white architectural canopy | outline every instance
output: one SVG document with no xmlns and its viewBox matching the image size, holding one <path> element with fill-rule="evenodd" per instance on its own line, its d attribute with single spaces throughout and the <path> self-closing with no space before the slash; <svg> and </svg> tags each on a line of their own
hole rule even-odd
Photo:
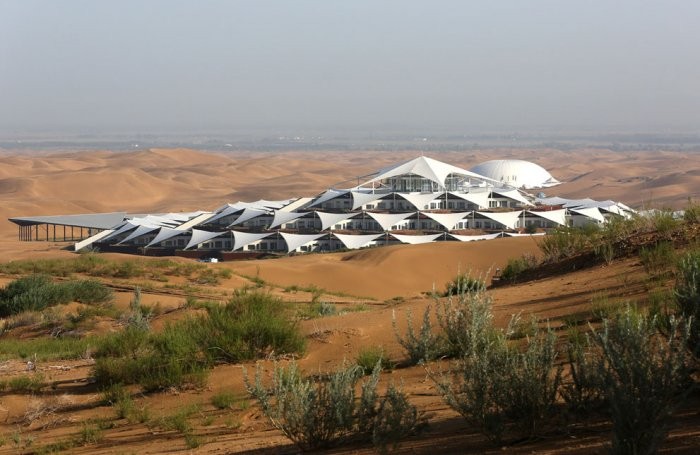
<svg viewBox="0 0 700 455">
<path fill-rule="evenodd" d="M 566 209 L 557 209 L 559 210 L 541 211 L 527 211 L 527 213 L 546 219 L 555 223 L 559 225 L 566 225 Z"/>
<path fill-rule="evenodd" d="M 344 221 L 356 215 L 355 213 L 331 213 L 316 211 L 315 213 L 319 218 L 321 222 L 321 230 L 325 230 L 337 223 Z"/>
<path fill-rule="evenodd" d="M 452 230 L 457 223 L 472 213 L 470 212 L 462 212 L 442 213 L 420 212 L 424 215 L 432 219 L 441 225 L 448 230 Z"/>
<path fill-rule="evenodd" d="M 597 207 L 587 207 L 583 208 L 570 208 L 569 211 L 580 214 L 597 221 L 601 223 L 605 223 L 605 219 Z"/>
<path fill-rule="evenodd" d="M 232 230 L 231 232 L 234 238 L 234 244 L 232 250 L 237 250 L 244 247 L 253 242 L 260 240 L 274 234 L 269 232 L 265 233 L 252 233 L 236 231 Z"/>
<path fill-rule="evenodd" d="M 452 174 L 475 178 L 484 181 L 491 181 L 491 179 L 482 175 L 426 157 L 421 156 L 416 158 L 382 170 L 373 178 L 365 183 L 364 185 L 394 177 L 408 174 L 412 174 L 420 176 L 430 180 L 438 184 L 441 188 L 445 187 L 447 177 Z"/>
<path fill-rule="evenodd" d="M 429 203 L 441 196 L 445 193 L 436 193 L 431 192 L 427 193 L 395 193 L 406 200 L 419 210 L 423 210 L 426 209 Z"/>
<path fill-rule="evenodd" d="M 391 227 L 409 217 L 414 214 L 414 212 L 402 213 L 389 214 L 385 213 L 380 213 L 366 212 L 371 217 L 381 226 L 384 231 L 389 231 Z"/>
<path fill-rule="evenodd" d="M 291 252 L 304 245 L 320 238 L 326 234 L 300 234 L 280 233 L 286 243 L 287 247 L 287 253 Z"/>
<path fill-rule="evenodd" d="M 279 226 L 285 223 L 295 220 L 301 217 L 306 214 L 303 212 L 293 212 L 282 210 L 276 210 L 271 224 L 268 229 L 272 229 Z"/>
<path fill-rule="evenodd" d="M 529 189 L 536 188 L 544 188 L 554 186 L 562 183 L 557 180 L 546 170 L 540 166 L 531 162 L 520 160 L 509 159 L 507 160 L 493 160 L 482 163 L 471 168 L 471 171 L 488 177 L 492 179 L 513 187 Z"/>
<path fill-rule="evenodd" d="M 492 192 L 502 196 L 521 203 L 525 205 L 533 205 L 516 189 L 505 190 L 503 189 L 493 189 Z"/>
<path fill-rule="evenodd" d="M 268 213 L 267 211 L 261 209 L 251 208 L 245 208 L 241 214 L 237 218 L 237 219 L 232 222 L 230 226 L 233 226 L 241 224 L 246 221 Z"/>
<path fill-rule="evenodd" d="M 150 247 L 158 244 L 162 242 L 178 235 L 182 235 L 183 231 L 179 229 L 168 228 L 166 227 L 161 227 L 159 232 L 156 236 L 146 247 Z"/>
<path fill-rule="evenodd" d="M 367 245 L 371 242 L 382 236 L 383 234 L 356 235 L 341 234 L 333 234 L 337 239 L 341 241 L 346 248 L 351 249 L 358 249 L 363 247 Z"/>
<path fill-rule="evenodd" d="M 490 219 L 499 223 L 503 225 L 509 229 L 514 229 L 516 224 L 519 217 L 522 213 L 522 211 L 515 211 L 511 212 L 477 212 L 477 214 Z"/>
<path fill-rule="evenodd" d="M 499 233 L 480 235 L 459 235 L 450 233 L 449 235 L 458 240 L 462 242 L 466 242 L 484 240 L 489 240 L 497 238 L 503 234 Z"/>
<path fill-rule="evenodd" d="M 188 244 L 185 246 L 184 250 L 191 248 L 207 241 L 216 237 L 229 233 L 229 231 L 216 232 L 212 232 L 195 229 L 192 229 L 192 236 Z"/>
<path fill-rule="evenodd" d="M 141 236 L 149 233 L 160 228 L 158 226 L 146 225 L 140 225 L 131 233 L 125 238 L 117 244 L 122 244 Z"/>
<path fill-rule="evenodd" d="M 213 222 L 217 220 L 233 214 L 244 209 L 235 205 L 228 205 L 226 207 L 207 219 L 206 222 L 209 223 Z"/>
<path fill-rule="evenodd" d="M 420 244 L 433 242 L 434 240 L 443 235 L 443 234 L 418 235 L 409 235 L 389 234 L 398 240 L 403 243 L 412 244 Z"/>
<path fill-rule="evenodd" d="M 384 193 L 371 193 L 355 191 L 351 191 L 352 199 L 352 210 L 355 210 L 365 205 L 376 201 L 387 195 Z"/>
<path fill-rule="evenodd" d="M 471 203 L 476 205 L 481 208 L 489 208 L 490 190 L 487 189 L 482 191 L 472 191 L 465 193 L 453 192 L 448 193 Z"/>
<path fill-rule="evenodd" d="M 331 200 L 348 193 L 348 190 L 342 190 L 330 189 L 325 192 L 316 198 L 308 207 L 312 207 L 323 203 L 327 201 Z"/>
</svg>

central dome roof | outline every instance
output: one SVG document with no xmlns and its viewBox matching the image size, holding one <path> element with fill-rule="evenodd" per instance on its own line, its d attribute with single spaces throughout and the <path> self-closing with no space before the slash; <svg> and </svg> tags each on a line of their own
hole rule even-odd
<svg viewBox="0 0 700 455">
<path fill-rule="evenodd" d="M 510 186 L 527 189 L 551 187 L 562 183 L 557 180 L 544 168 L 532 162 L 521 160 L 490 160 L 477 165 L 471 168 L 470 171 L 504 183 Z"/>
</svg>

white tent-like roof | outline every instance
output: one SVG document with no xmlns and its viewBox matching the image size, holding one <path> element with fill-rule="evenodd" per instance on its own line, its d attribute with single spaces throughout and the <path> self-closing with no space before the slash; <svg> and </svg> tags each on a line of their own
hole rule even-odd
<svg viewBox="0 0 700 455">
<path fill-rule="evenodd" d="M 551 187 L 560 183 L 545 169 L 534 163 L 522 160 L 508 159 L 506 160 L 495 160 L 487 161 L 471 168 L 470 171 L 486 176 L 510 186 L 517 187 L 523 187 L 527 189 Z"/>
<path fill-rule="evenodd" d="M 222 210 L 212 216 L 206 220 L 207 224 L 212 222 L 230 215 L 243 210 L 243 208 L 233 205 L 229 205 Z"/>
<path fill-rule="evenodd" d="M 341 241 L 346 248 L 351 249 L 357 249 L 361 248 L 365 246 L 371 242 L 382 236 L 383 234 L 356 235 L 339 234 L 333 234 L 337 239 Z"/>
<path fill-rule="evenodd" d="M 442 213 L 420 212 L 424 215 L 432 219 L 437 222 L 448 230 L 452 230 L 457 223 L 472 213 L 470 212 Z"/>
<path fill-rule="evenodd" d="M 457 240 L 463 242 L 476 241 L 485 240 L 489 240 L 497 238 L 501 236 L 501 233 L 493 233 L 495 234 L 477 235 L 466 235 L 448 234 Z"/>
<path fill-rule="evenodd" d="M 522 211 L 517 211 L 513 212 L 476 212 L 480 215 L 502 224 L 507 228 L 514 229 L 517 221 L 519 217 L 522 213 Z"/>
<path fill-rule="evenodd" d="M 189 242 L 184 249 L 189 249 L 216 237 L 229 233 L 229 231 L 217 232 L 212 232 L 195 229 L 192 229 L 192 236 Z"/>
<path fill-rule="evenodd" d="M 312 207 L 323 203 L 327 201 L 331 200 L 348 193 L 348 190 L 343 190 L 329 189 L 316 198 L 308 207 Z"/>
<path fill-rule="evenodd" d="M 409 202 L 415 207 L 419 210 L 427 209 L 428 204 L 439 197 L 445 193 L 434 193 L 395 193 L 400 196 Z"/>
<path fill-rule="evenodd" d="M 543 211 L 527 211 L 527 213 L 540 217 L 561 225 L 566 225 L 566 209 L 557 209 L 559 210 Z"/>
<path fill-rule="evenodd" d="M 267 237 L 275 233 L 253 233 L 234 231 L 232 229 L 231 233 L 233 234 L 234 240 L 233 250 L 237 250 L 246 246 L 251 243 L 256 241 Z"/>
<path fill-rule="evenodd" d="M 597 207 L 587 207 L 583 208 L 570 208 L 569 210 L 600 222 L 603 223 L 605 222 L 605 219 Z"/>
<path fill-rule="evenodd" d="M 117 228 L 110 234 L 102 239 L 103 241 L 111 238 L 116 237 L 124 233 L 134 229 L 140 225 L 139 223 L 136 223 L 131 220 L 125 222 Z"/>
<path fill-rule="evenodd" d="M 443 234 L 418 235 L 409 235 L 389 234 L 398 240 L 403 243 L 412 244 L 420 244 L 433 242 L 434 240 L 443 235 Z"/>
<path fill-rule="evenodd" d="M 282 210 L 276 210 L 271 224 L 268 229 L 272 229 L 279 226 L 283 224 L 297 219 L 301 217 L 306 214 L 303 212 L 293 212 Z"/>
<path fill-rule="evenodd" d="M 492 192 L 502 196 L 522 203 L 526 205 L 532 205 L 518 190 L 514 189 L 510 190 L 498 189 L 493 189 Z"/>
<path fill-rule="evenodd" d="M 230 226 L 238 225 L 244 222 L 254 218 L 269 213 L 266 211 L 261 209 L 251 208 L 245 208 L 238 218 L 232 222 Z"/>
<path fill-rule="evenodd" d="M 506 232 L 504 234 L 510 237 L 518 237 L 539 236 L 543 236 L 547 233 L 542 232 L 530 234 L 524 233 L 516 233 Z"/>
<path fill-rule="evenodd" d="M 121 241 L 117 244 L 122 244 L 160 228 L 158 226 L 146 225 L 139 225 L 134 231 Z"/>
<path fill-rule="evenodd" d="M 287 245 L 287 251 L 288 253 L 295 250 L 300 247 L 321 237 L 326 234 L 300 234 L 280 233 Z"/>
<path fill-rule="evenodd" d="M 331 213 L 316 211 L 316 215 L 318 216 L 321 221 L 321 230 L 325 230 L 330 227 L 337 223 L 344 221 L 358 214 L 355 213 Z"/>
<path fill-rule="evenodd" d="M 467 193 L 450 192 L 450 194 L 462 199 L 463 199 L 476 205 L 479 207 L 488 208 L 489 206 L 489 197 L 490 191 L 471 191 Z"/>
<path fill-rule="evenodd" d="M 372 218 L 381 226 L 384 231 L 389 231 L 392 226 L 402 221 L 415 213 L 413 212 L 392 214 L 365 212 Z"/>
<path fill-rule="evenodd" d="M 153 240 L 146 246 L 147 248 L 160 243 L 171 238 L 184 233 L 183 230 L 164 227 L 161 227 L 159 232 Z"/>
<path fill-rule="evenodd" d="M 353 201 L 352 210 L 355 210 L 360 207 L 378 200 L 387 195 L 384 193 L 370 193 L 354 191 L 351 191 L 352 199 Z"/>
<path fill-rule="evenodd" d="M 421 156 L 411 160 L 379 171 L 378 175 L 365 183 L 364 185 L 397 176 L 411 174 L 420 176 L 430 180 L 438 184 L 441 188 L 445 187 L 447 177 L 452 174 L 475 178 L 484 181 L 492 181 L 492 179 L 456 166 L 441 162 L 427 157 Z"/>
</svg>

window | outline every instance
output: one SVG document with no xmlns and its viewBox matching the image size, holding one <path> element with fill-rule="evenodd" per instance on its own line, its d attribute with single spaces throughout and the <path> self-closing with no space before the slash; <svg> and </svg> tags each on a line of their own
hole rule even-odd
<svg viewBox="0 0 700 455">
<path fill-rule="evenodd" d="M 498 205 L 498 201 L 489 201 L 489 208 L 496 208 Z"/>
</svg>

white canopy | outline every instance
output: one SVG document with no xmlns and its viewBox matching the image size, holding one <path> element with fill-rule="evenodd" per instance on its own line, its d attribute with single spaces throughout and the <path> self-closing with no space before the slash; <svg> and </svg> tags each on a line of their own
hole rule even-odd
<svg viewBox="0 0 700 455">
<path fill-rule="evenodd" d="M 456 239 L 462 242 L 476 241 L 483 240 L 489 240 L 497 238 L 501 236 L 501 233 L 493 233 L 495 234 L 477 235 L 466 235 L 448 234 Z"/>
<path fill-rule="evenodd" d="M 365 212 L 372 218 L 381 226 L 384 231 L 389 231 L 392 226 L 402 221 L 412 215 L 413 215 L 413 212 L 393 214 L 379 213 Z"/>
<path fill-rule="evenodd" d="M 476 212 L 480 215 L 502 224 L 507 228 L 514 229 L 519 216 L 522 214 L 522 211 L 515 211 L 513 212 Z"/>
<path fill-rule="evenodd" d="M 352 211 L 358 208 L 370 203 L 378 200 L 387 195 L 384 193 L 368 193 L 364 192 L 352 191 L 351 193 L 353 201 Z"/>
<path fill-rule="evenodd" d="M 253 242 L 269 236 L 275 233 L 252 233 L 235 231 L 231 231 L 234 237 L 234 243 L 233 250 L 237 250 L 244 247 Z"/>
<path fill-rule="evenodd" d="M 321 230 L 325 230 L 330 227 L 337 223 L 341 222 L 356 215 L 356 213 L 330 213 L 318 211 L 315 212 L 321 221 Z"/>
<path fill-rule="evenodd" d="M 139 226 L 141 224 L 137 224 L 130 220 L 126 222 L 118 228 L 116 229 L 110 234 L 102 239 L 102 241 L 112 238 L 129 231 Z"/>
<path fill-rule="evenodd" d="M 585 216 L 600 222 L 602 223 L 605 222 L 605 219 L 597 207 L 588 207 L 584 208 L 572 208 L 568 210 Z"/>
<path fill-rule="evenodd" d="M 349 192 L 346 190 L 340 190 L 330 189 L 320 195 L 317 198 L 309 207 L 315 206 L 336 198 L 345 194 Z"/>
<path fill-rule="evenodd" d="M 280 233 L 287 245 L 287 251 L 288 253 L 295 250 L 301 246 L 313 241 L 325 235 L 326 234 L 318 234 L 304 235 L 300 234 Z"/>
<path fill-rule="evenodd" d="M 361 248 L 365 246 L 374 240 L 382 236 L 383 234 L 356 235 L 337 234 L 332 234 L 344 244 L 346 248 L 351 249 L 356 249 Z"/>
<path fill-rule="evenodd" d="M 243 210 L 242 208 L 233 205 L 229 205 L 206 220 L 207 224 L 212 222 L 230 215 Z"/>
<path fill-rule="evenodd" d="M 443 234 L 418 235 L 409 235 L 389 234 L 398 240 L 403 243 L 412 244 L 420 244 L 433 242 L 434 240 L 443 235 Z"/>
<path fill-rule="evenodd" d="M 527 211 L 527 213 L 543 218 L 556 223 L 560 225 L 566 225 L 566 209 L 557 209 L 559 210 L 545 211 Z"/>
<path fill-rule="evenodd" d="M 486 177 L 467 170 L 423 156 L 411 160 L 379 171 L 377 176 L 365 183 L 367 184 L 397 176 L 409 174 L 417 175 L 428 179 L 436 183 L 444 189 L 447 177 L 451 174 L 477 178 L 483 181 L 487 181 L 496 182 Z"/>
<path fill-rule="evenodd" d="M 519 190 L 515 189 L 509 190 L 497 189 L 493 189 L 492 192 L 502 196 L 522 203 L 526 205 L 532 205 L 520 192 Z"/>
<path fill-rule="evenodd" d="M 272 229 L 283 224 L 297 219 L 306 214 L 302 212 L 291 212 L 283 210 L 276 210 L 271 224 L 268 229 Z"/>
<path fill-rule="evenodd" d="M 425 209 L 428 204 L 439 197 L 445 193 L 395 193 L 400 196 L 409 202 L 413 205 L 419 210 Z"/>
<path fill-rule="evenodd" d="M 254 218 L 261 215 L 267 214 L 268 212 L 264 210 L 252 208 L 245 208 L 236 220 L 232 222 L 230 226 L 237 225 Z"/>
<path fill-rule="evenodd" d="M 212 232 L 195 229 L 192 229 L 192 236 L 189 242 L 184 249 L 188 249 L 195 246 L 214 238 L 229 233 L 229 231 L 217 232 Z"/>
<path fill-rule="evenodd" d="M 134 231 L 121 241 L 117 244 L 122 244 L 131 240 L 135 238 L 139 237 L 160 228 L 157 226 L 146 225 L 142 225 L 137 227 Z"/>
<path fill-rule="evenodd" d="M 504 234 L 510 237 L 521 237 L 540 236 L 544 236 L 546 233 L 543 232 L 530 234 L 524 233 L 513 233 L 507 232 Z"/>
<path fill-rule="evenodd" d="M 476 205 L 479 207 L 488 208 L 489 204 L 489 191 L 471 191 L 467 193 L 450 192 L 450 194 L 462 199 L 463 199 Z"/>
<path fill-rule="evenodd" d="M 471 212 L 442 213 L 421 212 L 424 215 L 432 219 L 437 222 L 448 230 L 452 230 L 456 224 L 470 214 Z"/>
<path fill-rule="evenodd" d="M 166 240 L 176 236 L 185 233 L 179 229 L 174 229 L 165 227 L 161 227 L 159 232 L 156 236 L 146 247 L 150 247 L 157 244 L 161 243 Z"/>
</svg>

